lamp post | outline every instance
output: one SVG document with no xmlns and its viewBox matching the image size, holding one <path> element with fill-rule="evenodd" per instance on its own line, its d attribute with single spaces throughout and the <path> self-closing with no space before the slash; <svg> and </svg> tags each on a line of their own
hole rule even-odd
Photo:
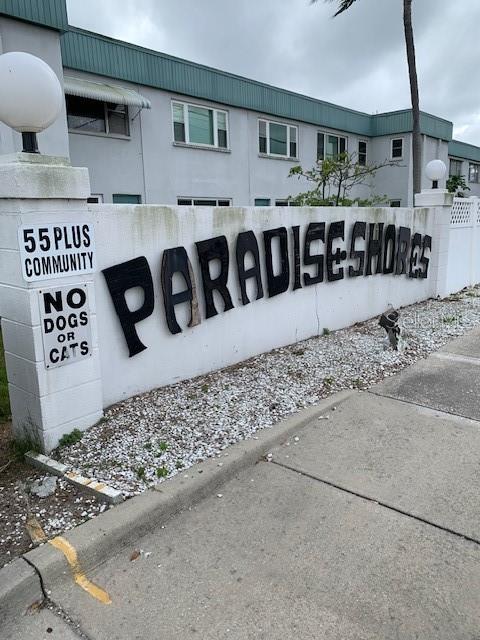
<svg viewBox="0 0 480 640">
<path fill-rule="evenodd" d="M 426 165 L 425 169 L 425 173 L 427 177 L 432 181 L 432 189 L 438 189 L 438 185 L 439 181 L 445 179 L 447 172 L 447 168 L 444 162 L 440 159 L 436 159 L 431 161 Z"/>
<path fill-rule="evenodd" d="M 63 100 L 63 92 L 59 81 L 56 75 L 49 65 L 39 58 L 24 52 L 10 52 L 0 55 L 0 120 L 22 134 L 23 152 L 30 153 L 39 153 L 36 134 L 50 126 L 57 118 L 62 108 Z"/>
</svg>

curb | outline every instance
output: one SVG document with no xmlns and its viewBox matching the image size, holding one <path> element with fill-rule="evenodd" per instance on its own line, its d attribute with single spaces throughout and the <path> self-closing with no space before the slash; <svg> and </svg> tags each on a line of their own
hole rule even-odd
<svg viewBox="0 0 480 640">
<path fill-rule="evenodd" d="M 123 502 L 123 497 L 122 492 L 112 488 L 104 483 L 99 482 L 94 479 L 86 478 L 74 471 L 69 470 L 67 466 L 53 459 L 42 454 L 29 451 L 25 455 L 26 462 L 35 467 L 45 472 L 62 478 L 77 488 L 82 489 L 95 496 L 96 499 L 111 504 L 118 504 Z"/>
<path fill-rule="evenodd" d="M 33 567 L 28 564 L 21 556 L 0 570 L 0 629 L 8 620 L 25 614 L 28 608 L 35 602 L 39 602 L 43 601 L 43 594 L 39 577 Z"/>
<path fill-rule="evenodd" d="M 128 545 L 136 546 L 140 538 L 165 523 L 175 515 L 187 509 L 213 493 L 223 484 L 245 469 L 257 463 L 274 447 L 280 444 L 294 433 L 333 407 L 345 401 L 357 391 L 347 390 L 330 396 L 314 406 L 303 410 L 269 428 L 258 431 L 255 437 L 238 443 L 228 448 L 228 458 L 222 459 L 223 465 L 218 467 L 218 458 L 212 458 L 193 466 L 169 480 L 160 483 L 153 488 L 99 515 L 63 535 L 76 550 L 82 570 L 88 573 L 104 562 L 112 555 Z M 59 582 L 72 579 L 70 569 L 62 553 L 48 543 L 27 552 L 23 558 L 0 570 L 0 584 L 9 584 L 5 570 L 15 570 L 16 563 L 31 564 L 40 574 L 46 588 L 51 589 Z M 17 591 L 22 589 L 23 582 L 18 582 L 10 594 L 8 587 L 3 593 L 0 589 L 0 608 L 3 612 L 5 598 L 15 599 Z M 38 576 L 33 572 L 38 585 Z M 25 589 L 29 584 L 25 579 Z"/>
</svg>

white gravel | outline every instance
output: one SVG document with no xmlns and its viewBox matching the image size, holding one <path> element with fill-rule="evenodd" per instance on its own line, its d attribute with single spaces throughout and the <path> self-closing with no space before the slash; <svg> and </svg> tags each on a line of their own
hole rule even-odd
<svg viewBox="0 0 480 640">
<path fill-rule="evenodd" d="M 480 288 L 476 287 L 444 300 L 431 300 L 402 309 L 399 317 L 405 329 L 406 347 L 402 352 L 394 352 L 387 346 L 385 331 L 378 326 L 378 318 L 261 355 L 235 366 L 134 397 L 106 411 L 104 420 L 86 432 L 80 442 L 59 452 L 59 459 L 87 476 L 95 478 L 120 490 L 127 496 L 138 494 L 152 484 L 186 469 L 195 463 L 213 456 L 227 456 L 226 448 L 234 443 L 253 436 L 257 430 L 270 427 L 290 414 L 315 403 L 337 391 L 352 388 L 365 389 L 441 347 L 447 342 L 480 324 Z"/>
</svg>

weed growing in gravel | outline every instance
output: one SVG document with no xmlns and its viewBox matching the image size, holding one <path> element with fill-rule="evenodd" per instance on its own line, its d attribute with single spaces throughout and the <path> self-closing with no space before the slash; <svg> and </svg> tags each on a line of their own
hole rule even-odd
<svg viewBox="0 0 480 640">
<path fill-rule="evenodd" d="M 325 386 L 331 386 L 334 382 L 334 378 L 332 377 L 325 377 L 323 381 Z"/>
<path fill-rule="evenodd" d="M 201 388 L 202 392 L 207 393 L 209 389 L 209 385 L 207 384 L 203 384 Z"/>
<path fill-rule="evenodd" d="M 302 348 L 295 349 L 297 350 L 292 351 L 293 354 L 299 356 L 304 355 L 306 350 Z"/>
<path fill-rule="evenodd" d="M 140 480 L 144 480 L 145 478 L 145 467 L 141 466 L 136 469 L 136 472 L 137 476 Z"/>
<path fill-rule="evenodd" d="M 164 441 L 161 441 L 159 444 L 159 451 L 162 453 L 166 452 L 168 449 L 168 443 Z"/>
<path fill-rule="evenodd" d="M 323 332 L 322 334 L 323 336 L 327 336 L 330 335 L 331 331 L 327 328 L 325 328 L 327 327 L 323 328 Z"/>
<path fill-rule="evenodd" d="M 156 469 L 156 474 L 158 478 L 163 478 L 167 477 L 168 473 L 168 468 L 164 466 Z"/>
<path fill-rule="evenodd" d="M 151 451 L 152 449 L 152 443 L 150 442 L 146 442 L 148 443 L 145 443 L 144 447 L 147 451 Z"/>
<path fill-rule="evenodd" d="M 75 429 L 68 434 L 64 434 L 59 441 L 59 447 L 63 447 L 72 445 L 78 442 L 82 439 L 83 433 L 79 429 Z"/>
<path fill-rule="evenodd" d="M 3 346 L 2 336 L 0 331 L 0 422 L 8 420 L 10 413 L 10 408 L 7 377 Z"/>
<path fill-rule="evenodd" d="M 184 466 L 184 464 L 182 460 L 181 459 L 177 459 L 175 465 L 176 469 L 182 469 Z"/>
<path fill-rule="evenodd" d="M 32 451 L 38 453 L 42 450 L 37 440 L 33 438 L 29 437 L 24 438 L 20 438 L 13 440 L 10 444 L 11 453 L 16 461 L 22 462 L 26 452 Z"/>
<path fill-rule="evenodd" d="M 442 322 L 446 324 L 453 324 L 458 319 L 454 316 L 443 316 L 442 318 Z"/>
</svg>

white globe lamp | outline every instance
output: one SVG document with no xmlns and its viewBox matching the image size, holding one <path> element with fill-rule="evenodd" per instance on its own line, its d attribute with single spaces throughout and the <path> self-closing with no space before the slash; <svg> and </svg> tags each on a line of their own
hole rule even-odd
<svg viewBox="0 0 480 640">
<path fill-rule="evenodd" d="M 50 126 L 56 119 L 61 111 L 64 98 L 62 88 L 56 75 L 49 65 L 39 58 L 24 52 L 8 52 L 0 56 L 0 120 L 18 132 L 22 133 L 24 152 L 38 153 L 36 134 Z"/>
<path fill-rule="evenodd" d="M 432 181 L 432 188 L 437 190 L 439 181 L 445 179 L 447 172 L 447 167 L 443 161 L 439 159 L 436 159 L 431 161 L 426 165 L 425 169 L 425 173 L 427 177 Z"/>
</svg>

